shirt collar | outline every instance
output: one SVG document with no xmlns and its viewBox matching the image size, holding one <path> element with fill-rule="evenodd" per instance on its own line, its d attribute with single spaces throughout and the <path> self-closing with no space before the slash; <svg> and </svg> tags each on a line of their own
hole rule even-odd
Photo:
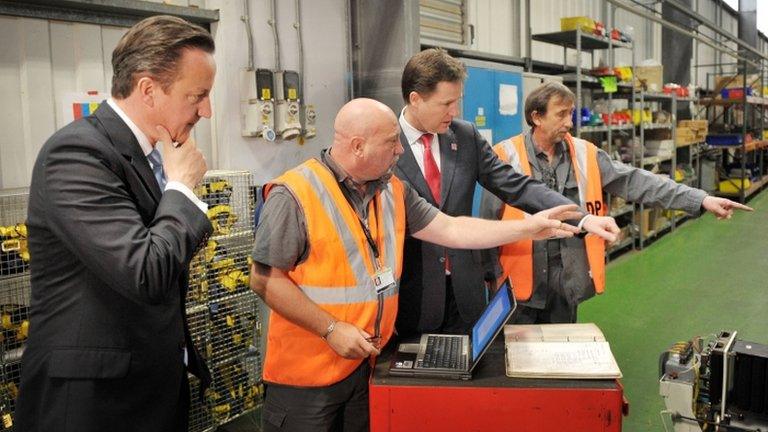
<svg viewBox="0 0 768 432">
<path fill-rule="evenodd" d="M 401 111 L 399 118 L 399 123 L 402 131 L 406 138 L 409 145 L 412 145 L 420 139 L 422 135 L 429 132 L 424 132 L 417 129 L 408 122 L 405 117 L 404 113 L 407 107 L 406 105 Z M 433 140 L 430 142 L 434 142 L 434 132 L 433 134 Z"/>
<path fill-rule="evenodd" d="M 338 183 L 346 183 L 352 186 L 356 184 L 349 174 L 335 161 L 330 153 L 330 147 L 321 151 L 321 161 L 330 169 Z M 377 188 L 388 182 L 392 175 L 391 173 L 385 175 L 378 179 L 367 182 L 367 185 L 374 183 Z"/>
<path fill-rule="evenodd" d="M 546 156 L 545 152 L 537 148 L 534 143 L 533 133 L 533 129 L 529 129 L 526 133 L 525 141 L 529 154 L 535 154 L 537 157 L 542 156 Z M 558 143 L 555 147 L 555 155 L 560 156 L 563 152 L 565 148 L 565 141 L 563 140 Z"/>
<path fill-rule="evenodd" d="M 153 151 L 154 147 L 150 143 L 149 139 L 144 133 L 118 105 L 114 99 L 111 97 L 107 99 L 107 103 L 126 124 L 133 133 L 142 149 L 144 155 L 146 156 Z"/>
</svg>

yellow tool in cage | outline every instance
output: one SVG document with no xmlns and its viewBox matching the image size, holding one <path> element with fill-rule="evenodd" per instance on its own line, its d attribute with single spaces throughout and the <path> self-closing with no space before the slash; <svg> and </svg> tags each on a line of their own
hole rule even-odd
<svg viewBox="0 0 768 432">
<path fill-rule="evenodd" d="M 219 278 L 219 283 L 231 293 L 233 293 L 239 288 L 247 288 L 249 285 L 249 279 L 248 274 L 240 270 L 236 269 L 233 269 L 227 272 L 221 272 Z"/>
<path fill-rule="evenodd" d="M 226 180 L 214 177 L 206 180 L 199 186 L 194 189 L 194 193 L 201 198 L 201 200 L 210 206 L 221 205 L 229 205 L 233 189 L 230 183 Z"/>
<path fill-rule="evenodd" d="M 214 235 L 225 235 L 230 233 L 234 225 L 237 221 L 237 217 L 234 213 L 229 205 L 216 205 L 208 209 L 207 215 L 213 226 Z"/>
<path fill-rule="evenodd" d="M 29 315 L 27 306 L 14 304 L 4 304 L 0 306 L 0 323 L 3 329 L 14 329 L 28 319 Z"/>
<path fill-rule="evenodd" d="M 25 223 L 21 223 L 11 226 L 0 226 L 0 275 L 9 275 L 21 273 L 27 270 L 30 259 L 27 237 L 27 228 Z"/>
</svg>

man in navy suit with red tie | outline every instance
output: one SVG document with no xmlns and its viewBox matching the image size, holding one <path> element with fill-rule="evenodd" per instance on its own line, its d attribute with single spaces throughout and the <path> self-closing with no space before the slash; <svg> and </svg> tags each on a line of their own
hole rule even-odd
<svg viewBox="0 0 768 432">
<path fill-rule="evenodd" d="M 401 142 L 405 150 L 396 167 L 397 177 L 411 184 L 419 194 L 446 214 L 453 216 L 470 216 L 475 184 L 479 183 L 502 200 L 530 213 L 572 202 L 539 182 L 516 172 L 496 156 L 491 147 L 472 123 L 453 118 L 458 115 L 465 73 L 464 66 L 441 49 L 428 49 L 413 56 L 405 66 L 402 77 L 402 95 L 406 105 L 400 113 Z M 484 273 L 480 251 L 451 249 L 409 237 L 405 240 L 404 261 L 396 329 L 402 335 L 425 332 L 468 333 L 486 305 Z M 612 218 L 589 215 L 573 223 L 612 242 L 619 230 Z"/>
</svg>

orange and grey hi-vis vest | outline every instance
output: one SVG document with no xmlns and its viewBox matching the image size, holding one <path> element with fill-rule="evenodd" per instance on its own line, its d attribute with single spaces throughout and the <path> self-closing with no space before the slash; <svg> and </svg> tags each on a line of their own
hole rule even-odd
<svg viewBox="0 0 768 432">
<path fill-rule="evenodd" d="M 348 203 L 331 171 L 316 159 L 312 159 L 285 173 L 263 188 L 265 199 L 274 185 L 285 185 L 296 199 L 306 220 L 308 258 L 287 273 L 289 277 L 309 299 L 340 321 L 348 322 L 374 335 L 377 316 L 380 316 L 381 347 L 385 345 L 392 335 L 397 311 L 399 282 L 402 271 L 402 255 L 406 225 L 403 183 L 393 176 L 386 187 L 370 201 L 368 211 L 368 228 L 378 247 L 380 256 L 377 264 L 354 208 Z M 349 376 L 361 363 L 362 359 L 346 359 L 340 356 L 320 337 L 291 322 L 274 311 L 270 315 L 267 350 L 263 370 L 263 379 L 268 382 L 296 386 L 314 387 L 331 385 Z M 393 271 L 396 283 L 381 294 L 383 308 L 379 313 L 379 300 L 373 280 L 378 268 L 387 267 Z"/>
<path fill-rule="evenodd" d="M 597 149 L 592 143 L 566 134 L 565 139 L 568 146 L 574 173 L 577 181 L 581 206 L 593 215 L 604 216 L 607 210 L 604 202 L 600 174 L 597 159 Z M 524 301 L 530 299 L 533 289 L 533 243 L 530 239 L 505 245 L 500 248 L 499 258 L 503 273 L 502 278 L 510 277 L 517 298 Z M 494 146 L 495 153 L 505 162 L 510 164 L 518 172 L 530 176 L 531 172 L 523 134 L 500 142 Z M 590 272 L 597 294 L 603 293 L 605 286 L 605 242 L 600 237 L 591 234 L 584 237 Z M 524 219 L 525 213 L 521 210 L 505 204 L 501 219 Z"/>
</svg>

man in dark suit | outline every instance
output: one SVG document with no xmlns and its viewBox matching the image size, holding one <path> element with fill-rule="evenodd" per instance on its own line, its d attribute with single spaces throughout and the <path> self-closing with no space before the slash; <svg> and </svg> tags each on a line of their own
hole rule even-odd
<svg viewBox="0 0 768 432">
<path fill-rule="evenodd" d="M 124 35 L 112 54 L 113 78 L 111 96 L 93 115 L 71 123 L 54 134 L 41 149 L 33 171 L 28 213 L 31 282 L 30 335 L 22 361 L 21 385 L 16 414 L 17 431 L 187 431 L 189 399 L 187 371 L 199 375 L 204 385 L 210 382 L 210 374 L 190 340 L 184 312 L 188 266 L 197 247 L 206 240 L 212 229 L 206 215 L 206 206 L 191 193 L 206 171 L 205 159 L 188 135 L 200 117 L 211 117 L 209 94 L 215 76 L 214 43 L 208 31 L 177 18 L 160 15 L 141 21 Z"/>
<path fill-rule="evenodd" d="M 505 202 L 531 213 L 548 208 L 573 202 L 547 188 L 544 184 L 516 172 L 508 165 L 501 162 L 473 124 L 456 118 L 465 75 L 464 66 L 441 49 L 428 49 L 413 56 L 405 66 L 402 78 L 402 94 L 406 105 L 400 114 L 401 142 L 405 150 L 397 164 L 396 175 L 411 184 L 419 194 L 450 216 L 466 216 L 470 214 L 476 181 Z M 423 332 L 467 333 L 485 308 L 486 298 L 483 267 L 479 251 L 450 249 L 409 237 L 405 240 L 404 261 L 396 329 L 402 335 Z M 613 242 L 619 230 L 612 218 L 587 215 L 573 224 Z"/>
</svg>

